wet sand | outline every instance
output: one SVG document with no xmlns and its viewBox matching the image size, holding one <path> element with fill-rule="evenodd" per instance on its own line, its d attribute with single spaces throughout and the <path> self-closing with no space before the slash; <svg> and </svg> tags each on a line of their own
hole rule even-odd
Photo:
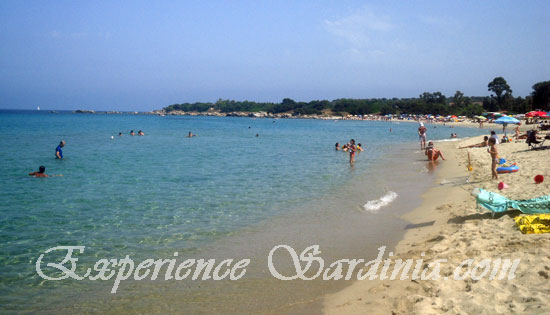
<svg viewBox="0 0 550 315">
<path fill-rule="evenodd" d="M 474 313 L 486 314 L 505 313 L 519 313 L 540 314 L 547 313 L 550 308 L 550 234 L 521 234 L 512 218 L 521 214 L 518 210 L 492 216 L 488 211 L 478 212 L 471 191 L 476 187 L 499 193 L 509 198 L 524 199 L 550 194 L 550 166 L 548 162 L 550 150 L 530 151 L 524 140 L 498 145 L 500 156 L 521 166 L 518 173 L 500 175 L 499 181 L 491 180 L 490 161 L 486 148 L 458 149 L 459 146 L 482 142 L 482 136 L 457 142 L 436 143 L 448 160 L 438 162 L 438 185 L 424 194 L 422 205 L 402 217 L 411 222 L 404 238 L 395 247 L 395 258 L 414 259 L 422 258 L 427 263 L 441 258 L 449 260 L 441 267 L 441 275 L 448 276 L 466 259 L 472 258 L 479 262 L 484 259 L 522 259 L 515 272 L 516 278 L 511 280 L 468 279 L 462 280 L 388 280 L 358 281 L 338 293 L 327 295 L 324 301 L 324 312 L 330 314 L 413 314 Z M 532 179 L 538 174 L 544 174 L 546 182 L 536 185 Z M 473 170 L 470 174 L 467 170 L 467 152 L 470 152 Z M 496 186 L 501 180 L 510 186 L 500 192 Z"/>
</svg>

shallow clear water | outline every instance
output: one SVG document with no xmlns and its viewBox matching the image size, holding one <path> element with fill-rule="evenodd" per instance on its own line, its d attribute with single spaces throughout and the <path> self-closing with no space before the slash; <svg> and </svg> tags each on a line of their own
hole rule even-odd
<svg viewBox="0 0 550 315">
<path fill-rule="evenodd" d="M 308 217 L 331 208 L 311 207 L 311 200 L 321 200 L 361 211 L 363 203 L 382 197 L 399 177 L 388 163 L 388 157 L 401 166 L 403 162 L 421 171 L 424 167 L 421 156 L 411 157 L 412 143 L 416 141 L 416 124 L 360 121 L 280 120 L 240 118 L 189 117 L 134 115 L 97 115 L 62 113 L 0 111 L 0 199 L 0 271 L 1 309 L 28 309 L 21 302 L 33 296 L 37 304 L 53 290 L 70 284 L 60 281 L 54 285 L 38 277 L 34 264 L 39 255 L 49 248 L 61 245 L 84 245 L 94 254 L 81 259 L 80 269 L 88 267 L 99 258 L 109 257 L 160 258 L 167 257 L 175 251 L 192 253 L 250 227 L 288 215 Z M 348 154 L 334 151 L 334 142 L 346 143 L 351 137 L 365 146 L 365 152 L 358 154 L 355 168 L 349 168 Z M 460 137 L 480 135 L 477 129 L 429 127 L 429 139 L 447 139 L 451 132 L 457 132 Z M 47 174 L 64 174 L 60 177 L 42 179 L 30 177 L 26 174 L 37 170 L 39 165 L 45 165 Z M 54 159 L 55 148 L 61 139 L 66 141 L 63 161 Z M 344 191 L 354 191 L 354 197 L 339 201 Z M 129 130 L 146 132 L 143 137 L 129 135 Z M 185 138 L 189 130 L 199 135 L 193 138 Z M 361 216 L 374 215 L 364 212 Z"/>
</svg>

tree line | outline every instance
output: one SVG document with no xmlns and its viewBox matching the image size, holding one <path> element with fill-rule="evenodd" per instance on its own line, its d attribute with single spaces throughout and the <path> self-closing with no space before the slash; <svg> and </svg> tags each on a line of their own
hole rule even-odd
<svg viewBox="0 0 550 315">
<path fill-rule="evenodd" d="M 165 107 L 164 110 L 169 111 L 205 112 L 209 110 L 217 110 L 225 113 L 241 111 L 248 112 L 291 113 L 295 115 L 307 115 L 327 113 L 338 115 L 350 114 L 355 115 L 378 114 L 421 114 L 475 116 L 487 111 L 493 112 L 502 111 L 510 113 L 525 113 L 532 110 L 538 109 L 550 111 L 550 81 L 539 82 L 533 85 L 533 92 L 525 98 L 512 96 L 512 90 L 503 77 L 495 77 L 488 85 L 488 91 L 492 92 L 490 96 L 483 97 L 475 96 L 466 96 L 460 91 L 456 91 L 452 97 L 447 97 L 440 92 L 424 92 L 417 98 L 404 98 L 350 99 L 346 98 L 333 100 L 316 100 L 308 102 L 297 102 L 289 98 L 285 98 L 279 103 L 227 100 L 219 99 L 215 103 L 203 102 L 176 104 Z"/>
</svg>

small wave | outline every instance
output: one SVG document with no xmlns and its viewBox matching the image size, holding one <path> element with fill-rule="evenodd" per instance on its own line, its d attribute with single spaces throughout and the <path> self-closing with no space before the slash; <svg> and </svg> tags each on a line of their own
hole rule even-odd
<svg viewBox="0 0 550 315">
<path fill-rule="evenodd" d="M 436 143 L 441 142 L 452 142 L 466 139 L 464 138 L 450 138 L 450 139 L 434 140 L 432 141 Z"/>
<path fill-rule="evenodd" d="M 388 205 L 392 202 L 397 198 L 398 194 L 392 191 L 388 191 L 385 195 L 378 199 L 369 201 L 363 206 L 364 210 L 371 212 L 375 212 Z"/>
</svg>

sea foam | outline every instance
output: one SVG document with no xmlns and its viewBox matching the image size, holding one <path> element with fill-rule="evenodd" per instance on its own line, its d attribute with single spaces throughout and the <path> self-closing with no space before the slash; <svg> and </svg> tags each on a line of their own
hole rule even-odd
<svg viewBox="0 0 550 315">
<path fill-rule="evenodd" d="M 385 195 L 380 198 L 376 200 L 371 200 L 366 203 L 363 207 L 365 211 L 374 212 L 375 212 L 388 205 L 392 202 L 397 198 L 398 194 L 392 191 L 388 191 Z"/>
</svg>

